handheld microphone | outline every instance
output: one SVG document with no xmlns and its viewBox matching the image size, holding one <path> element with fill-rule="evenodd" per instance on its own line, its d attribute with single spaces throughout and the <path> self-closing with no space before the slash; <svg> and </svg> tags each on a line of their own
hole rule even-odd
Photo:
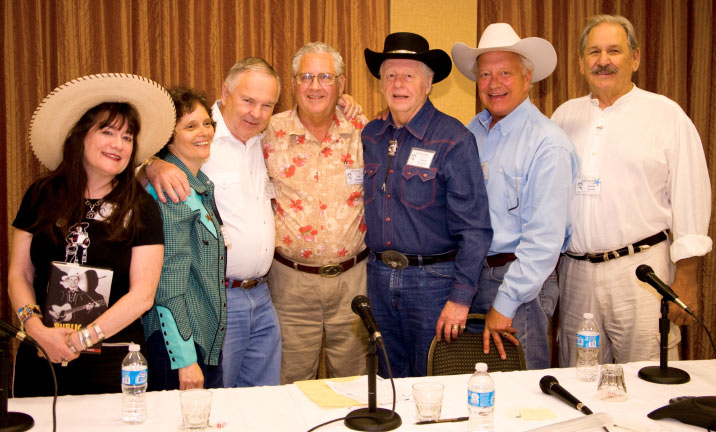
<svg viewBox="0 0 716 432">
<path fill-rule="evenodd" d="M 671 301 L 690 314 L 693 315 L 692 311 L 688 307 L 684 302 L 679 299 L 675 292 L 656 275 L 650 266 L 642 264 L 643 265 L 638 266 L 635 273 L 638 279 L 643 282 L 647 283 L 653 287 L 659 294 L 663 296 L 666 300 Z"/>
<path fill-rule="evenodd" d="M 371 311 L 369 299 L 365 296 L 359 295 L 352 300 L 351 307 L 352 311 L 359 316 L 360 316 L 371 337 L 378 343 L 382 343 L 382 337 L 377 323 Z"/>
<path fill-rule="evenodd" d="M 21 342 L 27 343 L 35 347 L 39 346 L 36 341 L 29 336 L 24 332 L 20 330 L 8 323 L 3 320 L 0 320 L 0 333 L 4 334 L 9 337 L 15 338 Z"/>
<path fill-rule="evenodd" d="M 540 389 L 546 394 L 554 396 L 583 413 L 587 415 L 594 414 L 591 410 L 575 397 L 560 385 L 555 377 L 548 375 L 542 377 L 539 383 Z"/>
</svg>

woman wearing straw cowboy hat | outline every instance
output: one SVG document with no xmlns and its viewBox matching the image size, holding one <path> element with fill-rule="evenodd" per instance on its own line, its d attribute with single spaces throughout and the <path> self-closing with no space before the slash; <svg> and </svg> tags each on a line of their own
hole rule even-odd
<svg viewBox="0 0 716 432">
<path fill-rule="evenodd" d="M 529 100 L 529 85 L 548 77 L 555 68 L 557 59 L 555 50 L 547 40 L 535 37 L 521 39 L 508 23 L 496 23 L 487 27 L 481 36 L 478 48 L 471 48 L 459 42 L 452 47 L 453 62 L 464 75 L 477 83 L 479 97 L 485 107 L 467 126 L 475 136 L 482 165 L 494 235 L 479 281 L 471 311 L 486 314 L 484 344 L 488 350 L 491 337 L 501 357 L 506 358 L 502 343 L 520 343 L 523 348 L 528 369 L 550 368 L 550 354 L 547 334 L 549 317 L 553 314 L 558 292 L 555 268 L 561 251 L 565 249 L 571 235 L 570 208 L 573 180 L 579 166 L 574 146 L 564 132 L 540 112 Z"/>
<path fill-rule="evenodd" d="M 162 221 L 155 203 L 134 178 L 134 164 L 153 154 L 167 142 L 174 128 L 175 112 L 171 97 L 161 86 L 143 77 L 121 74 L 103 74 L 82 77 L 64 84 L 48 95 L 36 110 L 31 121 L 29 136 L 34 153 L 50 173 L 33 184 L 26 193 L 13 224 L 15 228 L 9 272 L 9 296 L 25 329 L 47 352 L 50 361 L 67 367 L 56 367 L 59 394 L 120 392 L 120 369 L 127 348 L 104 346 L 99 355 L 79 355 L 87 348 L 100 346 L 102 341 L 143 343 L 143 332 L 139 318 L 152 304 L 160 273 L 163 253 Z M 88 271 L 94 268 L 111 269 L 112 277 L 108 309 L 94 321 L 81 328 L 47 327 L 42 323 L 51 261 L 76 263 Z M 23 345 L 18 349 L 14 387 L 16 396 L 51 395 L 53 384 L 45 361 L 39 358 L 35 349 Z M 79 223 L 84 228 L 82 239 L 75 236 Z"/>
</svg>

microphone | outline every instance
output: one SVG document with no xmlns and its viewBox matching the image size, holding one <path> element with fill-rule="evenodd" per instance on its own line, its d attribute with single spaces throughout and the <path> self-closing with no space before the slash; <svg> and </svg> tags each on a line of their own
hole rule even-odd
<svg viewBox="0 0 716 432">
<path fill-rule="evenodd" d="M 12 325 L 8 323 L 3 320 L 0 320 L 0 333 L 1 333 L 9 337 L 15 338 L 21 342 L 27 343 L 35 347 L 39 346 L 36 341 L 29 336 L 24 332 L 18 329 Z"/>
<path fill-rule="evenodd" d="M 638 279 L 643 282 L 647 283 L 653 287 L 659 294 L 663 296 L 666 300 L 671 301 L 690 314 L 693 315 L 692 311 L 688 307 L 684 302 L 679 299 L 675 292 L 656 275 L 650 266 L 642 264 L 638 266 L 635 273 Z"/>
<path fill-rule="evenodd" d="M 539 383 L 540 389 L 546 394 L 554 396 L 583 413 L 587 415 L 594 414 L 591 410 L 575 397 L 560 385 L 555 377 L 548 375 L 542 377 Z"/>
<path fill-rule="evenodd" d="M 366 296 L 358 295 L 352 300 L 351 307 L 352 311 L 359 316 L 360 316 L 371 337 L 378 343 L 382 343 L 382 337 L 377 323 L 371 311 L 370 301 Z"/>
</svg>

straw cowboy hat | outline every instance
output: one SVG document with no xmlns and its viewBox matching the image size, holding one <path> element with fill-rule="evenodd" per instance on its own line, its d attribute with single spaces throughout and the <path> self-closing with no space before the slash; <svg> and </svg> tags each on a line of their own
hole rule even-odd
<svg viewBox="0 0 716 432">
<path fill-rule="evenodd" d="M 366 63 L 372 75 L 380 79 L 380 67 L 383 62 L 388 59 L 407 59 L 420 61 L 427 65 L 434 72 L 433 83 L 440 82 L 448 76 L 452 68 L 452 63 L 449 56 L 445 51 L 438 49 L 430 50 L 427 40 L 423 37 L 414 33 L 401 32 L 389 34 L 385 39 L 383 52 L 376 52 L 366 48 L 364 52 Z"/>
<path fill-rule="evenodd" d="M 163 87 L 155 82 L 141 76 L 118 73 L 105 73 L 80 77 L 55 88 L 37 107 L 31 119 L 29 130 L 29 138 L 32 149 L 39 161 L 50 170 L 55 170 L 62 162 L 63 144 L 70 131 L 81 117 L 90 109 L 99 104 L 106 102 L 123 102 L 131 104 L 138 112 L 141 124 L 141 131 L 137 138 L 138 149 L 134 163 L 137 164 L 155 153 L 164 146 L 172 135 L 175 125 L 175 109 L 171 97 Z"/>
<path fill-rule="evenodd" d="M 460 72 L 472 81 L 476 81 L 475 64 L 478 57 L 485 52 L 496 51 L 508 51 L 516 53 L 528 59 L 534 66 L 531 82 L 537 82 L 547 77 L 554 71 L 557 61 L 556 52 L 550 42 L 542 38 L 532 37 L 521 39 L 509 24 L 503 23 L 495 23 L 489 25 L 482 34 L 477 48 L 472 48 L 461 42 L 456 42 L 453 46 L 451 52 L 453 60 Z"/>
</svg>

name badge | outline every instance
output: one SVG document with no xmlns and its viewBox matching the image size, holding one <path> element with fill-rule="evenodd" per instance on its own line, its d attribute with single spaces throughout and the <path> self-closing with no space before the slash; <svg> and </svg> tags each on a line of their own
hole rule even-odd
<svg viewBox="0 0 716 432">
<path fill-rule="evenodd" d="M 575 192 L 576 194 L 585 195 L 599 195 L 600 193 L 601 182 L 599 178 L 578 178 L 576 183 Z"/>
<path fill-rule="evenodd" d="M 363 185 L 363 168 L 354 168 L 352 169 L 348 168 L 345 170 L 346 182 L 347 185 Z"/>
<path fill-rule="evenodd" d="M 228 249 L 231 245 L 231 241 L 228 229 L 225 225 L 221 225 L 221 230 L 222 236 L 224 240 L 225 246 Z"/>
<path fill-rule="evenodd" d="M 481 162 L 481 166 L 482 170 L 483 178 L 485 181 L 488 179 L 488 162 Z"/>
<path fill-rule="evenodd" d="M 435 151 L 425 149 L 417 148 L 412 148 L 406 164 L 422 168 L 430 168 L 431 163 L 433 158 L 435 154 Z"/>
<path fill-rule="evenodd" d="M 267 181 L 265 190 L 266 198 L 270 200 L 276 198 L 276 191 L 275 186 L 272 181 Z"/>
</svg>

